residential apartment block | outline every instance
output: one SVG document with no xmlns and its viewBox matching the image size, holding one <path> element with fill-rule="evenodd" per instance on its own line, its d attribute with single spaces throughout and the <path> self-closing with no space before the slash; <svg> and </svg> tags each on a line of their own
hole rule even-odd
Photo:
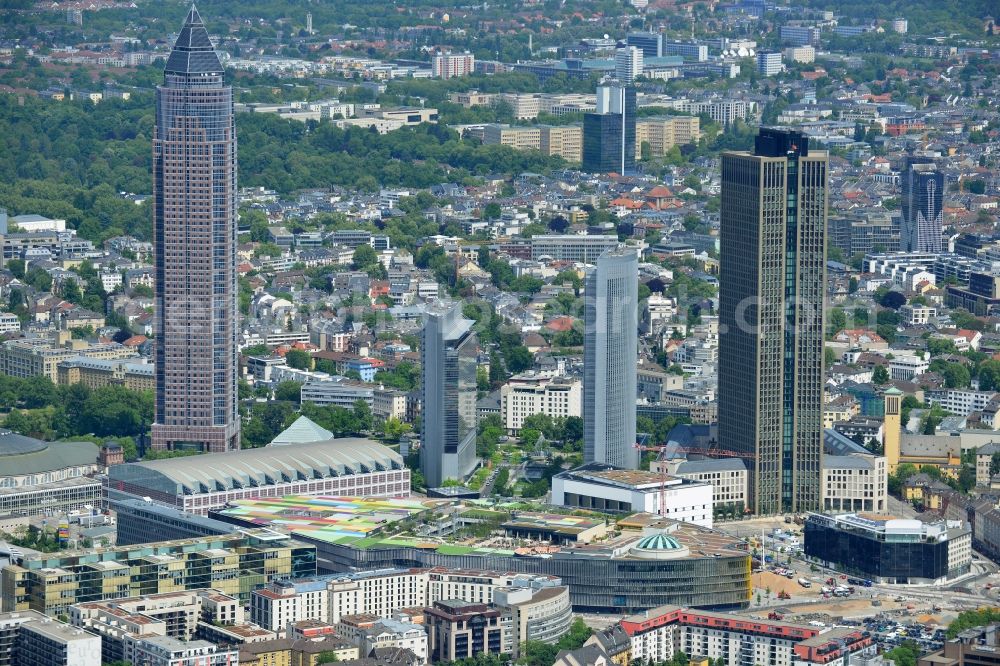
<svg viewBox="0 0 1000 666">
<path fill-rule="evenodd" d="M 27 610 L 0 614 L 0 666 L 101 666 L 101 638 L 34 611 Z"/>
<path fill-rule="evenodd" d="M 518 434 L 526 417 L 538 414 L 544 414 L 553 418 L 564 418 L 570 416 L 581 417 L 582 395 L 582 383 L 577 379 L 528 373 L 513 377 L 501 387 L 501 417 L 508 434 L 514 435 Z"/>
<path fill-rule="evenodd" d="M 786 666 L 830 663 L 841 656 L 875 648 L 872 639 L 863 629 L 848 627 L 823 630 L 813 626 L 701 611 L 669 606 L 664 606 L 622 619 L 619 626 L 627 636 L 631 662 L 668 661 L 680 652 L 699 655 L 713 660 L 720 659 L 727 664 L 768 664 L 772 666 Z"/>
<path fill-rule="evenodd" d="M 267 629 L 281 632 L 288 624 L 310 619 L 335 624 L 350 616 L 369 615 L 375 620 L 389 618 L 400 608 L 428 607 L 438 600 L 457 599 L 484 604 L 494 603 L 496 591 L 524 589 L 532 591 L 561 587 L 561 579 L 549 575 L 507 573 L 491 571 L 433 568 L 414 568 L 410 569 L 386 569 L 331 575 L 296 581 L 277 581 L 250 594 L 250 621 Z"/>
<path fill-rule="evenodd" d="M 182 591 L 196 586 L 216 589 L 225 594 L 247 601 L 252 587 L 275 579 L 313 576 L 316 572 L 315 547 L 267 530 L 245 530 L 241 533 L 98 550 L 62 551 L 56 554 L 32 553 L 0 570 L 3 612 L 31 610 L 49 615 L 66 614 L 75 603 L 97 602 L 124 597 Z"/>
<path fill-rule="evenodd" d="M 191 591 L 180 591 L 103 601 L 78 603 L 69 608 L 69 620 L 72 625 L 100 636 L 102 640 L 102 658 L 104 662 L 125 661 L 131 663 L 142 663 L 137 660 L 138 645 L 146 638 L 162 636 L 188 641 L 194 639 L 201 625 L 243 625 L 243 604 L 236 598 L 211 588 Z"/>
</svg>

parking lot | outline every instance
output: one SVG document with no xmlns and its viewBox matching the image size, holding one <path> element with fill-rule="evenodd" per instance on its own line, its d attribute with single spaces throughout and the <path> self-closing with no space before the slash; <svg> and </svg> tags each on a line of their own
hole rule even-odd
<svg viewBox="0 0 1000 666">
<path fill-rule="evenodd" d="M 1000 603 L 1000 576 L 997 565 L 979 556 L 974 561 L 971 573 L 947 586 L 891 585 L 879 584 L 818 567 L 801 559 L 802 536 L 799 524 L 785 522 L 783 517 L 716 525 L 717 529 L 750 541 L 750 548 L 757 553 L 753 576 L 754 592 L 748 612 L 753 616 L 802 623 L 863 626 L 872 633 L 878 643 L 889 648 L 905 640 L 913 640 L 926 649 L 940 648 L 944 629 L 961 611 Z"/>
</svg>

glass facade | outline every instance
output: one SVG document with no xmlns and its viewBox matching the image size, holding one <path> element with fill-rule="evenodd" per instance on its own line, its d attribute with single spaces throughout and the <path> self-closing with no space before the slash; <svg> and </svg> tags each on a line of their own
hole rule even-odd
<svg viewBox="0 0 1000 666">
<path fill-rule="evenodd" d="M 948 541 L 927 542 L 905 535 L 906 539 L 892 540 L 892 534 L 884 540 L 874 538 L 874 533 L 866 534 L 842 529 L 811 519 L 806 521 L 804 529 L 805 553 L 808 557 L 817 558 L 834 566 L 840 571 L 868 578 L 892 579 L 897 583 L 906 583 L 913 579 L 939 580 L 949 574 L 948 553 Z"/>
<path fill-rule="evenodd" d="M 901 241 L 902 251 L 940 253 L 942 248 L 943 202 L 944 178 L 931 159 L 910 157 L 901 178 L 901 206 L 902 220 Z"/>
<path fill-rule="evenodd" d="M 583 386 L 584 462 L 603 462 L 622 468 L 638 469 L 640 457 L 636 445 L 636 425 L 638 305 L 638 256 L 634 249 L 622 248 L 607 251 L 598 258 L 596 265 L 587 275 L 585 281 L 584 381 Z"/>
<path fill-rule="evenodd" d="M 357 549 L 350 546 L 316 542 L 319 569 L 335 572 L 378 568 L 440 566 L 456 569 L 492 570 L 557 575 L 570 590 L 570 601 L 575 612 L 631 614 L 662 605 L 672 605 L 722 610 L 746 608 L 751 599 L 750 558 L 745 554 L 728 554 L 717 557 L 695 557 L 666 561 L 603 557 L 577 554 L 556 554 L 548 559 L 499 555 L 449 555 L 430 550 L 404 547 L 383 549 Z"/>
<path fill-rule="evenodd" d="M 478 339 L 472 328 L 475 322 L 463 318 L 460 304 L 439 303 L 427 311 L 424 323 L 422 351 L 423 395 L 421 466 L 429 487 L 438 487 L 447 479 L 463 480 L 475 469 L 476 412 L 475 405 L 477 393 L 476 377 L 478 353 Z"/>
<path fill-rule="evenodd" d="M 583 133 L 582 171 L 594 173 L 610 173 L 629 174 L 634 173 L 636 165 L 636 92 L 634 88 L 615 85 L 598 87 L 597 112 L 584 114 Z"/>
<path fill-rule="evenodd" d="M 720 315 L 719 441 L 722 448 L 741 452 L 749 470 L 750 508 L 760 515 L 819 509 L 822 444 L 823 320 L 828 153 L 808 150 L 808 139 L 795 132 L 761 129 L 753 153 L 724 153 L 722 161 Z"/>
<path fill-rule="evenodd" d="M 247 532 L 199 539 L 169 541 L 139 546 L 135 545 L 97 551 L 70 551 L 26 557 L 21 566 L 7 566 L 0 573 L 3 589 L 3 612 L 33 610 L 50 615 L 67 612 L 68 607 L 79 602 L 115 599 L 182 590 L 214 588 L 248 603 L 252 591 L 275 579 L 307 577 L 316 575 L 316 547 L 269 532 L 257 534 Z"/>
</svg>

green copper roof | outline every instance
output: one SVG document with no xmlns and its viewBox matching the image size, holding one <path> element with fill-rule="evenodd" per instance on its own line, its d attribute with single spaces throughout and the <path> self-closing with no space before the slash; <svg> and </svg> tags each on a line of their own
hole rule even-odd
<svg viewBox="0 0 1000 666">
<path fill-rule="evenodd" d="M 300 416 L 295 422 L 277 436 L 269 445 L 272 446 L 279 446 L 291 444 L 306 443 L 331 440 L 334 436 L 333 433 L 323 428 L 305 416 Z"/>
<path fill-rule="evenodd" d="M 681 544 L 674 538 L 662 533 L 659 533 L 642 538 L 636 545 L 636 548 L 644 550 L 678 550 L 682 548 Z"/>
</svg>

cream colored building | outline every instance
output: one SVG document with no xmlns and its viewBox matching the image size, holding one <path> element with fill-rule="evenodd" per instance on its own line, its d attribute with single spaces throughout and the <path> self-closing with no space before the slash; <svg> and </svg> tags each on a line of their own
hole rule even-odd
<svg viewBox="0 0 1000 666">
<path fill-rule="evenodd" d="M 53 383 L 58 383 L 58 367 L 61 362 L 79 356 L 95 359 L 115 360 L 137 356 L 134 350 L 116 343 L 105 343 L 91 344 L 84 340 L 73 340 L 69 332 L 62 331 L 50 338 L 26 338 L 6 341 L 0 345 L 0 373 L 17 377 L 48 376 Z"/>
<path fill-rule="evenodd" d="M 822 459 L 822 494 L 824 510 L 838 512 L 883 512 L 887 510 L 888 503 L 886 458 L 882 456 L 860 454 L 842 455 L 825 455 Z"/>
<path fill-rule="evenodd" d="M 537 94 L 523 93 L 508 93 L 499 96 L 499 102 L 510 107 L 513 116 L 517 119 L 532 119 L 537 117 L 542 108 L 541 96 Z"/>
<path fill-rule="evenodd" d="M 385 420 L 392 418 L 402 421 L 406 421 L 407 396 L 404 392 L 388 388 L 380 388 L 373 391 L 373 397 L 372 412 L 375 417 Z"/>
<path fill-rule="evenodd" d="M 661 117 L 639 118 L 636 123 L 636 152 L 637 157 L 641 156 L 641 145 L 646 142 L 650 147 L 652 156 L 657 157 L 665 155 L 676 145 L 692 143 L 697 143 L 700 137 L 700 122 L 697 116 L 667 116 Z"/>
<path fill-rule="evenodd" d="M 580 162 L 582 158 L 582 125 L 555 125 L 514 126 L 495 124 L 485 125 L 483 132 L 483 143 L 487 145 L 506 145 L 519 150 L 539 150 L 548 156 L 561 156 L 569 162 Z"/>
<path fill-rule="evenodd" d="M 146 363 L 130 362 L 126 360 L 109 360 L 77 356 L 61 362 L 57 365 L 57 383 L 61 385 L 83 384 L 92 389 L 113 385 L 120 385 L 135 391 L 155 391 L 155 380 L 154 365 Z"/>
<path fill-rule="evenodd" d="M 508 434 L 517 435 L 521 429 L 525 418 L 537 414 L 544 414 L 553 418 L 578 417 L 582 415 L 582 384 L 579 380 L 526 373 L 511 378 L 501 389 L 501 418 Z"/>
<path fill-rule="evenodd" d="M 991 479 L 990 469 L 993 456 L 997 453 L 1000 453 L 1000 444 L 996 443 L 989 443 L 980 447 L 976 451 L 976 486 L 989 487 Z"/>
<path fill-rule="evenodd" d="M 808 45 L 785 48 L 784 57 L 788 60 L 801 63 L 811 63 L 815 62 L 815 58 L 816 52 L 814 47 Z"/>
<path fill-rule="evenodd" d="M 515 119 L 524 120 L 537 118 L 540 113 L 548 113 L 554 115 L 562 115 L 568 112 L 585 112 L 594 110 L 597 97 L 593 94 L 563 93 L 507 93 L 499 95 L 497 102 L 508 105 Z"/>
<path fill-rule="evenodd" d="M 678 459 L 667 461 L 653 461 L 650 466 L 651 471 L 659 473 L 664 466 L 667 474 L 710 484 L 712 488 L 713 509 L 728 506 L 737 508 L 747 506 L 748 476 L 746 467 L 742 460 L 737 458 L 721 458 L 717 459 L 692 460 Z"/>
<path fill-rule="evenodd" d="M 858 414 L 860 409 L 856 401 L 851 401 L 838 400 L 829 402 L 824 405 L 823 416 L 823 425 L 824 429 L 833 428 L 835 423 L 849 420 Z"/>
<path fill-rule="evenodd" d="M 582 126 L 576 125 L 554 126 L 543 125 L 539 126 L 540 132 L 540 149 L 542 153 L 551 156 L 559 156 L 569 162 L 579 163 L 582 159 Z"/>
<path fill-rule="evenodd" d="M 540 150 L 541 132 L 538 126 L 512 126 L 496 124 L 489 124 L 484 127 L 484 145 L 502 145 L 509 146 L 518 150 Z"/>
<path fill-rule="evenodd" d="M 449 94 L 449 100 L 451 103 L 458 104 L 466 108 L 470 108 L 476 106 L 487 106 L 493 104 L 497 98 L 497 94 L 486 93 L 482 93 L 478 91 L 470 91 L 466 92 L 454 92 Z"/>
</svg>

